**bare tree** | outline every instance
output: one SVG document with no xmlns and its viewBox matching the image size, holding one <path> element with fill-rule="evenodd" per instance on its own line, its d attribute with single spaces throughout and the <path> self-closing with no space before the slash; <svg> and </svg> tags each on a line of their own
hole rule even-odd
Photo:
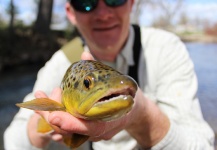
<svg viewBox="0 0 217 150">
<path fill-rule="evenodd" d="M 183 5 L 184 1 L 185 0 L 135 0 L 135 2 L 131 16 L 131 22 L 137 24 L 139 24 L 139 19 L 142 13 L 142 11 L 145 11 L 147 7 L 151 8 L 154 10 L 152 11 L 157 10 L 161 12 L 156 19 L 155 17 L 154 19 L 153 26 L 158 26 L 166 28 L 170 26 L 171 25 L 174 18 L 181 9 Z M 152 13 L 150 12 L 145 12 L 148 13 Z"/>
<path fill-rule="evenodd" d="M 34 31 L 40 34 L 45 34 L 49 32 L 50 31 L 50 27 L 52 15 L 53 1 L 54 0 L 40 0 L 39 2 L 38 13 L 34 28 Z"/>
<path fill-rule="evenodd" d="M 189 19 L 186 13 L 184 12 L 182 13 L 181 13 L 178 24 L 183 25 L 187 25 L 189 23 Z"/>
<path fill-rule="evenodd" d="M 9 31 L 12 35 L 14 32 L 14 25 L 15 11 L 14 1 L 12 0 L 10 0 L 8 11 L 8 13 L 10 16 L 9 29 Z"/>
<path fill-rule="evenodd" d="M 135 1 L 131 15 L 131 23 L 135 24 L 139 24 L 139 19 L 141 15 L 142 11 L 143 10 L 146 5 L 147 7 L 147 4 L 150 4 L 151 0 L 135 0 Z"/>
<path fill-rule="evenodd" d="M 152 0 L 151 2 L 151 6 L 152 4 L 153 8 L 157 8 L 161 10 L 162 12 L 161 14 L 154 24 L 157 26 L 160 26 L 166 28 L 172 25 L 172 22 L 174 18 L 182 7 L 184 2 L 184 0 Z"/>
</svg>

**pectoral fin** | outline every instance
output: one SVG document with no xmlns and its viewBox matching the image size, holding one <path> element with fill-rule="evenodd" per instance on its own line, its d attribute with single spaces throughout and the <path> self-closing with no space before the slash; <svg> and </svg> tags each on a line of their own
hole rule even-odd
<svg viewBox="0 0 217 150">
<path fill-rule="evenodd" d="M 38 122 L 37 132 L 44 133 L 46 133 L 52 131 L 53 129 L 45 119 L 41 117 Z"/>
<path fill-rule="evenodd" d="M 33 110 L 48 111 L 65 111 L 65 107 L 62 104 L 48 98 L 39 98 L 29 101 L 21 103 L 16 104 L 16 106 L 25 108 Z"/>
<path fill-rule="evenodd" d="M 86 141 L 88 141 L 86 140 L 90 137 L 89 136 L 78 134 L 75 133 L 71 135 L 64 136 L 64 143 L 71 148 L 77 148 L 78 147 Z"/>
</svg>

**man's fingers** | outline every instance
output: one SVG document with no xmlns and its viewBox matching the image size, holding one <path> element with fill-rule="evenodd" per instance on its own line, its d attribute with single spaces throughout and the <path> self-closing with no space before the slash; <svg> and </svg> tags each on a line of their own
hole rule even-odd
<svg viewBox="0 0 217 150">
<path fill-rule="evenodd" d="M 42 91 L 36 91 L 34 95 L 36 98 L 44 98 L 49 97 Z"/>
<path fill-rule="evenodd" d="M 54 133 L 56 134 L 52 134 L 51 136 L 52 140 L 53 140 L 57 142 L 61 142 L 62 144 L 63 140 L 63 136 L 60 134 Z"/>
<path fill-rule="evenodd" d="M 36 111 L 38 110 L 34 111 L 42 117 L 48 122 L 48 120 L 49 112 L 47 111 Z"/>
<path fill-rule="evenodd" d="M 86 52 L 84 51 L 81 56 L 81 59 L 84 60 L 94 60 L 93 56 L 88 52 Z"/>
<path fill-rule="evenodd" d="M 68 113 L 59 111 L 55 111 L 57 112 L 53 112 L 50 114 L 48 119 L 51 124 L 58 127 L 62 130 L 64 131 L 68 131 L 70 133 L 75 133 L 92 136 L 97 136 L 103 134 L 101 133 L 105 131 L 105 123 L 103 122 L 90 121 L 79 119 L 75 117 Z M 97 127 L 97 131 L 96 129 Z"/>
<path fill-rule="evenodd" d="M 50 95 L 50 96 L 49 98 L 53 100 L 57 101 L 61 103 L 61 89 L 59 88 L 55 88 Z M 51 112 L 45 111 L 38 111 L 36 110 L 35 112 L 40 115 L 48 122 L 48 117 L 50 113 Z M 48 96 L 42 91 L 38 91 L 35 93 L 35 97 L 38 98 L 47 98 Z"/>
<path fill-rule="evenodd" d="M 49 119 L 50 112 L 46 111 L 34 111 L 46 120 L 46 122 L 48 122 L 54 131 L 54 133 L 63 134 L 67 134 L 67 132 L 61 129 L 57 126 L 50 123 L 48 117 Z"/>
<path fill-rule="evenodd" d="M 56 101 L 61 102 L 61 91 L 62 93 L 61 88 L 58 87 L 54 89 L 53 90 L 51 93 L 49 98 Z M 47 98 L 48 97 L 47 94 L 46 94 L 42 91 L 38 90 L 40 91 L 36 91 L 34 95 L 36 98 Z"/>
<path fill-rule="evenodd" d="M 36 109 L 35 113 L 39 114 L 41 116 L 47 121 L 48 119 L 47 120 L 49 113 L 50 112 L 44 111 L 37 111 Z M 35 93 L 35 97 L 38 98 L 47 98 L 48 96 L 42 91 L 36 91 Z"/>
</svg>

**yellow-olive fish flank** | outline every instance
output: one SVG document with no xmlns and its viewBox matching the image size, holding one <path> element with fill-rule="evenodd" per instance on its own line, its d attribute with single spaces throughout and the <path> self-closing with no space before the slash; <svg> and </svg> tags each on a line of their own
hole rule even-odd
<svg viewBox="0 0 217 150">
<path fill-rule="evenodd" d="M 62 92 L 62 103 L 56 102 L 47 98 L 41 98 L 18 104 L 17 106 L 26 108 L 34 110 L 53 111 L 64 111 L 68 112 L 74 116 L 82 119 L 89 120 L 93 120 L 110 121 L 121 117 L 128 113 L 131 109 L 134 103 L 133 99 L 137 90 L 137 85 L 135 81 L 130 77 L 122 74 L 110 67 L 105 65 L 100 62 L 91 60 L 82 60 L 72 64 L 68 69 L 65 74 L 61 84 Z M 65 137 L 64 140 L 65 143 L 72 148 L 78 147 L 88 139 L 88 136 L 82 135 L 74 134 L 70 137 Z"/>
</svg>

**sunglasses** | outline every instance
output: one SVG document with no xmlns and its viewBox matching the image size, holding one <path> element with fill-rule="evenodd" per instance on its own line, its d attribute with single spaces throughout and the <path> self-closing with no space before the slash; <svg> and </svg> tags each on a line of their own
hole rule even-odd
<svg viewBox="0 0 217 150">
<path fill-rule="evenodd" d="M 88 12 L 92 11 L 97 7 L 98 3 L 99 0 L 70 0 L 70 4 L 72 5 L 75 10 L 82 12 Z M 105 4 L 108 6 L 113 7 L 117 7 L 122 5 L 126 3 L 127 0 L 104 0 Z"/>
</svg>

